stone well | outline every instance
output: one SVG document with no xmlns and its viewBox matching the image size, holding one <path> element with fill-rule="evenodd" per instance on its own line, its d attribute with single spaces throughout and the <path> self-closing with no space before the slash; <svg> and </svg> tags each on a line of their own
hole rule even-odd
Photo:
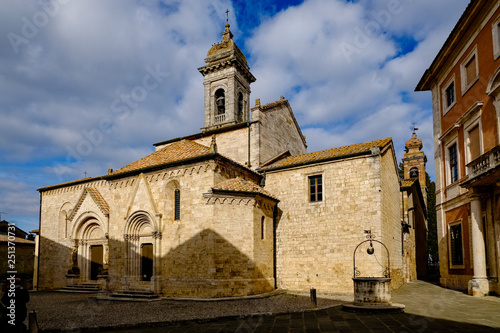
<svg viewBox="0 0 500 333">
<path fill-rule="evenodd" d="M 351 303 L 342 305 L 342 309 L 346 311 L 383 312 L 402 312 L 405 306 L 401 304 L 397 304 L 391 303 L 391 289 L 390 266 L 390 256 L 387 247 L 381 242 L 377 240 L 374 240 L 375 236 L 371 234 L 371 230 L 364 232 L 370 234 L 367 236 L 368 240 L 362 242 L 355 248 L 353 257 L 354 275 L 353 279 L 354 287 L 354 301 Z M 387 252 L 387 266 L 383 273 L 384 277 L 360 277 L 361 274 L 356 266 L 356 252 L 360 245 L 369 242 L 369 247 L 366 252 L 370 255 L 374 255 L 375 250 L 373 246 L 373 242 L 380 243 Z"/>
</svg>

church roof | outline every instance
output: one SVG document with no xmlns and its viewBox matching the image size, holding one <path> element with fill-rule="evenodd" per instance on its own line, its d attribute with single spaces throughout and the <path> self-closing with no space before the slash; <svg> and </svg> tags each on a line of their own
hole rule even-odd
<svg viewBox="0 0 500 333">
<path fill-rule="evenodd" d="M 401 188 L 408 188 L 412 186 L 415 182 L 416 180 L 414 179 L 410 179 L 412 180 L 401 180 Z"/>
<path fill-rule="evenodd" d="M 244 179 L 240 177 L 236 177 L 222 182 L 215 186 L 212 190 L 214 193 L 219 192 L 244 193 L 260 194 L 269 197 L 273 199 L 278 200 L 277 198 L 267 191 L 266 191 L 261 187 L 254 183 Z"/>
<path fill-rule="evenodd" d="M 204 156 L 212 155 L 209 147 L 197 143 L 189 140 L 181 140 L 173 143 L 153 153 L 127 165 L 111 173 L 110 176 L 112 176 L 129 172 L 155 167 L 164 166 L 162 165 L 188 160 Z"/>
<path fill-rule="evenodd" d="M 18 237 L 16 236 L 14 240 L 14 243 L 19 244 L 24 243 L 22 244 L 26 244 L 35 245 L 35 241 L 30 240 L 23 238 Z M 9 236 L 7 235 L 0 234 L 0 242 L 6 242 L 4 243 L 11 242 L 12 242 L 12 236 L 10 240 L 9 241 Z"/>
<path fill-rule="evenodd" d="M 382 149 L 386 147 L 392 143 L 392 138 L 381 139 L 373 141 L 335 148 L 309 153 L 291 156 L 278 161 L 260 169 L 262 171 L 268 171 L 315 163 L 346 158 L 356 156 L 371 154 L 373 149 L 377 148 Z"/>
</svg>

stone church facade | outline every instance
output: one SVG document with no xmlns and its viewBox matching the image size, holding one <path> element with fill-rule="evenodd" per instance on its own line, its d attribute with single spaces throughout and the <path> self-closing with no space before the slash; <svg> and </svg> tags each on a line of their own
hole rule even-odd
<svg viewBox="0 0 500 333">
<path fill-rule="evenodd" d="M 204 78 L 205 95 L 204 126 L 199 133 L 158 143 L 154 153 L 117 170 L 109 170 L 107 175 L 40 188 L 41 200 L 39 289 L 56 289 L 72 284 L 93 283 L 110 292 L 121 290 L 148 290 L 166 296 L 222 297 L 264 293 L 275 289 L 308 290 L 312 287 L 329 292 L 352 292 L 353 252 L 357 244 L 364 240 L 365 230 L 370 230 L 389 248 L 390 260 L 380 248 L 375 247 L 376 261 L 365 252 L 359 253 L 356 261 L 358 273 L 373 276 L 391 275 L 394 288 L 416 277 L 407 266 L 415 264 L 415 260 L 405 261 L 402 253 L 406 240 L 402 229 L 401 190 L 393 144 L 390 138 L 310 153 L 306 152 L 307 144 L 288 101 L 283 99 L 261 106 L 259 99 L 250 109 L 250 84 L 255 81 L 244 55 L 235 44 L 227 23 L 222 41 L 211 48 L 200 71 Z"/>
</svg>

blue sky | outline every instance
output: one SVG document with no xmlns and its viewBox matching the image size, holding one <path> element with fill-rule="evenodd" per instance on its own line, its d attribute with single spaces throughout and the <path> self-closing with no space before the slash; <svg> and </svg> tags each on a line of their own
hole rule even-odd
<svg viewBox="0 0 500 333">
<path fill-rule="evenodd" d="M 7 0 L 2 3 L 0 18 L 0 206 L 1 216 L 28 231 L 38 228 L 39 193 L 35 189 L 63 182 L 106 174 L 108 168 L 116 169 L 153 152 L 153 143 L 198 132 L 203 125 L 203 78 L 198 71 L 211 45 L 220 41 L 228 8 L 231 27 L 236 42 L 246 55 L 252 72 L 257 79 L 252 85 L 251 101 L 260 98 L 263 104 L 278 100 L 282 94 L 288 99 L 306 138 L 309 152 L 388 137 L 393 137 L 398 158 L 402 157 L 405 142 L 411 136 L 410 125 L 415 122 L 429 160 L 427 170 L 434 176 L 431 96 L 429 92 L 413 92 L 416 84 L 437 53 L 469 2 L 465 0 L 359 0 L 355 1 L 329 0 L 252 1 L 206 0 L 149 1 L 119 0 L 47 0 L 29 1 Z"/>
</svg>

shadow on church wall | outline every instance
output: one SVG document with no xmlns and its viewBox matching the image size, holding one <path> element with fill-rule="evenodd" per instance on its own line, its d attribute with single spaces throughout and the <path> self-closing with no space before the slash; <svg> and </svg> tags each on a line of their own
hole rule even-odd
<svg viewBox="0 0 500 333">
<path fill-rule="evenodd" d="M 131 257 L 127 259 L 127 242 L 110 238 L 105 240 L 109 249 L 109 264 L 108 275 L 103 275 L 106 267 L 102 265 L 98 275 L 91 271 L 95 268 L 90 257 L 84 257 L 79 253 L 74 253 L 74 247 L 67 246 L 56 242 L 44 237 L 40 237 L 40 256 L 39 289 L 43 290 L 52 289 L 59 289 L 71 284 L 86 283 L 98 283 L 105 289 L 112 291 L 129 288 L 138 289 L 146 289 L 160 292 L 165 296 L 217 297 L 226 296 L 237 296 L 262 293 L 274 290 L 274 281 L 271 269 L 266 277 L 254 261 L 218 233 L 210 229 L 204 229 L 185 242 L 162 255 L 159 262 L 153 262 L 154 273 L 150 280 L 142 277 L 143 267 L 138 266 L 135 275 L 129 275 L 131 270 L 126 267 L 130 264 Z M 167 239 L 162 239 L 162 247 L 166 248 Z M 134 249 L 141 256 L 141 248 Z M 146 261 L 139 261 L 140 266 Z M 76 261 L 78 269 L 74 269 Z M 155 248 L 155 257 L 157 252 Z"/>
<path fill-rule="evenodd" d="M 204 229 L 182 244 L 168 252 L 162 259 L 163 286 L 162 291 L 164 295 L 173 296 L 193 296 L 208 297 L 237 296 L 262 293 L 274 290 L 272 273 L 266 277 L 258 267 L 254 261 L 218 233 L 210 229 Z"/>
</svg>

